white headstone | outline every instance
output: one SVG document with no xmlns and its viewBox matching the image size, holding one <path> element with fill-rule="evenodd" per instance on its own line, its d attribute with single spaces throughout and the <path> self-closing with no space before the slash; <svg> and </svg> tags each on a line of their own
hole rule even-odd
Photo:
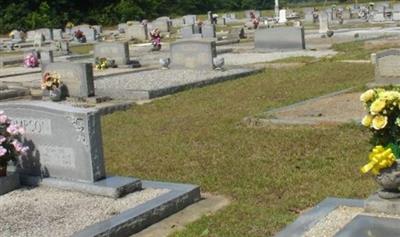
<svg viewBox="0 0 400 237">
<path fill-rule="evenodd" d="M 279 21 L 277 22 L 281 23 L 285 23 L 287 22 L 286 13 L 287 13 L 285 9 L 283 9 L 279 11 Z"/>
</svg>

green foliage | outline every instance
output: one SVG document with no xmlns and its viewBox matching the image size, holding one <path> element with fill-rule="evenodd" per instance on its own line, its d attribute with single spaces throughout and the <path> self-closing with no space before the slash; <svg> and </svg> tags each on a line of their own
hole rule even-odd
<svg viewBox="0 0 400 237">
<path fill-rule="evenodd" d="M 167 15 L 173 17 L 188 14 L 204 14 L 208 11 L 236 11 L 250 9 L 272 9 L 274 4 L 274 0 L 205 0 L 201 1 L 195 0 L 115 0 L 111 1 L 103 0 L 89 0 L 85 1 L 73 0 L 55 0 L 51 1 L 35 0 L 28 1 L 22 0 L 2 0 L 0 10 L 0 33 L 7 33 L 14 29 L 25 30 L 29 30 L 42 27 L 48 27 L 63 28 L 68 21 L 78 24 L 82 23 L 111 25 L 130 20 L 154 19 L 154 18 Z M 284 2 L 290 3 L 299 2 L 298 0 L 288 0 Z M 282 1 L 282 6 L 284 6 L 283 0 Z"/>
</svg>

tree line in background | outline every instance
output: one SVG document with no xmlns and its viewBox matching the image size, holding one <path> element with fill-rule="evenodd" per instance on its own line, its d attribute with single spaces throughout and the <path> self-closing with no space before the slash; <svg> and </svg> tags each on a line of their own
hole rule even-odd
<svg viewBox="0 0 400 237">
<path fill-rule="evenodd" d="M 161 16 L 180 16 L 188 14 L 204 14 L 208 11 L 231 11 L 251 9 L 272 9 L 274 5 L 274 0 L 170 0 L 88 0 L 84 1 L 80 0 L 50 0 L 46 1 L 36 0 L 0 0 L 0 33 L 6 33 L 16 29 L 24 31 L 43 27 L 54 28 L 63 28 L 68 21 L 72 22 L 76 24 L 85 23 L 91 24 L 112 25 L 130 20 L 152 19 Z M 288 1 L 295 2 L 299 0 L 282 0 L 279 2 Z"/>
</svg>

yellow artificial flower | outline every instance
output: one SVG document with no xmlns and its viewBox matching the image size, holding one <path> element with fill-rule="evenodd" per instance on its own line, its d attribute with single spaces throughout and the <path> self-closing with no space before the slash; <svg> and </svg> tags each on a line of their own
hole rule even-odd
<svg viewBox="0 0 400 237">
<path fill-rule="evenodd" d="M 386 167 L 391 167 L 396 160 L 395 156 L 390 148 L 385 149 L 384 147 L 380 146 L 375 146 L 372 151 L 369 155 L 369 163 L 365 165 L 361 168 L 361 172 L 365 174 L 366 173 L 370 171 L 374 174 L 377 175 L 381 169 L 388 168 Z"/>
<path fill-rule="evenodd" d="M 375 100 L 371 105 L 370 108 L 370 112 L 373 114 L 377 114 L 382 111 L 385 107 L 386 106 L 386 102 L 385 101 L 381 99 L 379 99 Z"/>
<path fill-rule="evenodd" d="M 364 102 L 365 103 L 366 103 L 372 99 L 375 93 L 376 92 L 372 89 L 369 89 L 360 96 L 360 101 Z"/>
<path fill-rule="evenodd" d="M 367 127 L 371 127 L 372 122 L 373 118 L 373 116 L 371 115 L 366 115 L 362 120 L 362 122 L 361 122 L 363 126 Z"/>
<path fill-rule="evenodd" d="M 387 91 L 383 92 L 379 95 L 382 99 L 387 101 L 388 100 L 392 101 L 394 100 L 398 100 L 400 97 L 400 93 L 396 91 Z"/>
<path fill-rule="evenodd" d="M 386 116 L 378 115 L 379 116 L 375 116 L 372 121 L 372 127 L 377 130 L 383 129 L 387 124 L 388 122 L 388 118 Z"/>
</svg>

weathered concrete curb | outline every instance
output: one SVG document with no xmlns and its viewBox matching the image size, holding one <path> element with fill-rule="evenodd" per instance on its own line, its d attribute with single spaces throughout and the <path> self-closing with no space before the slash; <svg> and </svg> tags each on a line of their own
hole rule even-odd
<svg viewBox="0 0 400 237">
<path fill-rule="evenodd" d="M 296 221 L 289 225 L 284 229 L 275 235 L 275 237 L 301 237 L 317 223 L 321 219 L 326 216 L 335 209 L 340 206 L 359 207 L 364 207 L 364 201 L 356 199 L 347 199 L 333 198 L 329 197 L 322 201 L 315 207 L 301 215 L 296 219 Z"/>
<path fill-rule="evenodd" d="M 88 227 L 71 236 L 75 237 L 114 236 L 123 237 L 132 235 L 161 220 L 200 200 L 201 199 L 199 186 L 183 184 L 157 182 L 149 181 L 142 181 L 143 188 L 168 189 L 171 191 L 145 203 L 123 212 L 120 214 L 110 219 L 98 223 Z"/>
<path fill-rule="evenodd" d="M 302 105 L 312 102 L 318 101 L 318 100 L 327 98 L 351 92 L 355 88 L 346 89 L 327 94 L 309 99 L 304 100 L 290 105 L 277 108 L 269 110 L 265 112 L 258 116 L 252 116 L 246 117 L 242 119 L 242 123 L 248 126 L 255 127 L 260 127 L 265 126 L 269 124 L 277 124 L 300 125 L 315 125 L 319 124 L 323 122 L 327 123 L 328 122 L 315 120 L 293 119 L 287 120 L 289 119 L 273 118 L 266 118 L 266 117 L 275 115 L 273 114 L 275 113 L 290 110 Z M 333 120 L 327 121 L 333 123 L 342 123 L 347 121 L 337 119 Z"/>
</svg>

